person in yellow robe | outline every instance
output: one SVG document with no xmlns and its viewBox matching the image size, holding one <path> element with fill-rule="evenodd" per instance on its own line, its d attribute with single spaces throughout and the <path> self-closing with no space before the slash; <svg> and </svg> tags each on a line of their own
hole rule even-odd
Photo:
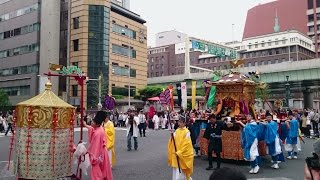
<svg viewBox="0 0 320 180">
<path fill-rule="evenodd" d="M 186 118 L 182 116 L 181 115 L 178 122 L 179 128 L 173 133 L 174 139 L 171 137 L 168 144 L 168 163 L 173 169 L 173 175 L 172 180 L 192 180 L 191 176 L 193 172 L 194 153 L 191 139 L 190 132 L 186 127 Z M 179 162 L 179 166 L 178 167 L 178 160 Z M 179 167 L 180 166 L 180 173 L 179 171 Z"/>
<path fill-rule="evenodd" d="M 115 152 L 115 147 L 114 149 L 115 141 L 115 132 L 114 125 L 112 121 L 111 122 L 109 118 L 110 116 L 108 114 L 107 116 L 104 123 L 104 128 L 105 136 L 107 140 L 107 144 L 106 149 L 108 153 L 109 158 L 111 166 L 112 167 L 114 167 L 116 163 Z"/>
</svg>

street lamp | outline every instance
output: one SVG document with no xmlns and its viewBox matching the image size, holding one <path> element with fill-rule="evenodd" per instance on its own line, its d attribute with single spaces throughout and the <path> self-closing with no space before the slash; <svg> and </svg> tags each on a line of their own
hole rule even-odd
<svg viewBox="0 0 320 180">
<path fill-rule="evenodd" d="M 286 85 L 285 83 L 286 91 L 286 102 L 288 109 L 289 107 L 290 90 L 289 77 L 290 76 L 286 76 Z"/>
</svg>

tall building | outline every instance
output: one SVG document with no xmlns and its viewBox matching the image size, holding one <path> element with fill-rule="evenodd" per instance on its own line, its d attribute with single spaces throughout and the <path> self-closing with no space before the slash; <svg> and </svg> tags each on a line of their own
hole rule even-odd
<svg viewBox="0 0 320 180">
<path fill-rule="evenodd" d="M 137 89 L 142 88 L 146 86 L 147 74 L 147 38 L 146 34 L 147 29 L 145 25 L 146 21 L 142 19 L 139 15 L 132 12 L 112 2 L 104 0 L 98 0 L 88 1 L 76 0 L 71 2 L 71 14 L 70 63 L 78 66 L 86 73 L 88 77 L 96 79 L 101 74 L 103 75 L 104 87 L 104 93 L 108 88 L 108 92 L 114 95 L 121 95 L 128 96 L 130 88 L 130 96 L 135 95 Z M 98 102 L 98 89 L 97 82 L 93 81 L 89 81 L 88 85 L 84 88 L 84 92 L 88 109 L 95 108 Z M 79 105 L 80 97 L 80 89 L 75 80 L 70 79 L 70 96 L 71 104 Z"/>
<path fill-rule="evenodd" d="M 14 105 L 19 102 L 34 96 L 44 88 L 44 77 L 38 76 L 48 71 L 49 62 L 59 64 L 59 58 L 60 12 L 60 1 L 50 1 L 28 0 L 21 1 L 19 0 L 1 0 L 0 3 L 0 88 L 4 89 L 8 94 L 10 98 L 10 102 Z M 56 78 L 52 78 L 52 83 L 57 85 L 53 87 L 53 91 L 58 95 L 58 79 Z"/>
<path fill-rule="evenodd" d="M 246 61 L 244 66 L 248 67 L 253 66 L 266 65 L 271 64 L 275 64 L 287 61 L 298 61 L 312 59 L 315 57 L 314 46 L 312 40 L 307 36 L 295 30 L 288 31 L 280 32 L 254 37 L 248 38 L 243 39 L 242 44 L 240 50 L 241 58 L 245 59 Z"/>
<path fill-rule="evenodd" d="M 13 105 L 19 102 L 34 96 L 43 90 L 46 78 L 42 74 L 48 71 L 49 63 L 61 64 L 65 66 L 74 65 L 82 69 L 90 79 L 97 79 L 101 73 L 104 81 L 103 96 L 107 93 L 127 96 L 130 88 L 132 97 L 138 88 L 146 86 L 147 70 L 147 29 L 145 25 L 146 21 L 137 14 L 120 5 L 107 0 L 59 0 L 52 1 L 42 0 L 0 0 L 0 88 L 5 90 L 9 95 L 10 100 Z M 53 91 L 60 96 L 69 96 L 69 103 L 80 106 L 80 88 L 73 79 L 51 77 L 54 87 Z M 85 88 L 85 104 L 87 108 L 96 108 L 98 101 L 98 85 L 96 81 L 89 81 Z M 128 3 L 130 1 L 122 1 Z"/>
<path fill-rule="evenodd" d="M 277 0 L 272 2 L 255 6 L 248 11 L 243 35 L 243 39 L 271 34 L 276 31 L 282 32 L 290 30 L 296 30 L 308 36 L 313 40 L 315 51 L 317 51 L 314 57 L 318 57 L 319 53 L 319 33 L 320 26 L 318 22 L 320 19 L 320 0 Z M 278 26 L 274 26 L 276 21 Z"/>
<path fill-rule="evenodd" d="M 246 38 L 261 36 L 275 32 L 275 20 L 277 17 L 278 21 L 279 27 L 279 31 L 296 30 L 306 35 L 308 33 L 306 13 L 307 7 L 307 2 L 304 0 L 277 0 L 272 2 L 264 4 L 260 4 L 248 10 L 245 25 L 243 36 L 244 40 Z"/>
<path fill-rule="evenodd" d="M 318 22 L 320 19 L 320 0 L 308 0 L 307 5 L 307 16 L 308 24 L 307 22 L 308 30 L 308 34 L 312 39 L 315 45 L 315 47 L 318 51 L 317 56 L 318 58 L 319 49 L 320 45 L 319 38 L 320 31 L 319 33 L 320 26 Z M 315 33 L 316 32 L 318 33 Z"/>
</svg>

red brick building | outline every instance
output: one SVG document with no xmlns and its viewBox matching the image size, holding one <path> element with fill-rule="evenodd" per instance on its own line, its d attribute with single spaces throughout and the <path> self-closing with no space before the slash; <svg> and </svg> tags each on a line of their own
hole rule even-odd
<svg viewBox="0 0 320 180">
<path fill-rule="evenodd" d="M 253 37 L 274 33 L 275 18 L 277 14 L 279 19 L 280 31 L 293 30 L 297 30 L 307 35 L 308 31 L 307 22 L 308 24 L 308 19 L 306 13 L 308 8 L 308 4 L 306 0 L 278 0 L 276 1 L 259 5 L 252 8 L 247 12 L 247 17 L 246 21 L 243 35 L 243 39 Z"/>
</svg>

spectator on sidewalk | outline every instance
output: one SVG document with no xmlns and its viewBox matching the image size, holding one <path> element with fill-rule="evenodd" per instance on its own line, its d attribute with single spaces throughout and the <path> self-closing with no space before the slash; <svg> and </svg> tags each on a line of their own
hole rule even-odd
<svg viewBox="0 0 320 180">
<path fill-rule="evenodd" d="M 6 137 L 9 131 L 10 129 L 11 131 L 11 133 L 14 134 L 13 127 L 12 128 L 13 120 L 12 112 L 9 112 L 9 115 L 7 119 L 8 126 L 5 134 Z"/>
<path fill-rule="evenodd" d="M 5 122 L 5 119 L 3 117 L 3 113 L 0 113 L 0 131 L 2 134 L 5 130 L 4 126 Z"/>
<path fill-rule="evenodd" d="M 139 127 L 138 125 L 139 129 L 140 137 L 146 137 L 146 132 L 145 134 L 146 126 L 146 118 L 143 112 L 143 110 L 141 110 L 138 116 L 139 118 L 139 122 L 140 120 Z"/>
</svg>

